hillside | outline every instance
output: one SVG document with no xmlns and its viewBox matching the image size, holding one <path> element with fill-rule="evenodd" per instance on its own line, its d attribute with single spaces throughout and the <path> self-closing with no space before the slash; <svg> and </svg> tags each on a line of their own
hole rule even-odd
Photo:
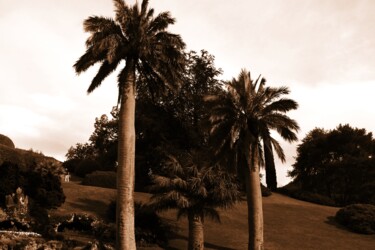
<svg viewBox="0 0 375 250">
<path fill-rule="evenodd" d="M 350 232 L 335 223 L 332 218 L 335 214 L 338 208 L 323 206 L 297 200 L 278 194 L 273 194 L 272 196 L 263 198 L 264 207 L 265 233 L 265 248 L 270 250 L 279 249 L 374 249 L 375 245 L 375 235 L 362 235 Z M 206 249 L 247 249 L 247 233 L 246 202 L 242 202 L 233 209 L 221 213 L 222 224 L 217 224 L 207 220 L 205 224 L 205 243 Z M 77 212 L 85 212 L 99 216 L 104 216 L 108 204 L 115 196 L 115 190 L 111 189 L 93 187 L 80 185 L 78 179 L 68 183 L 63 183 L 65 194 L 67 197 L 65 204 L 52 213 L 61 214 Z M 177 223 L 180 229 L 175 238 L 170 241 L 170 249 L 187 249 L 187 222 L 185 218 Z M 165 218 L 175 221 L 175 211 L 171 211 L 161 214 Z M 136 193 L 136 200 L 147 201 L 149 195 L 144 193 Z"/>
</svg>

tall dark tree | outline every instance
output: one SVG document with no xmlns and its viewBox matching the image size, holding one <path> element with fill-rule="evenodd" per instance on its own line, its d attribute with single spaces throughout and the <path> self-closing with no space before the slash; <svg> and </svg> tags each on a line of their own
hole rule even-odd
<svg viewBox="0 0 375 250">
<path fill-rule="evenodd" d="M 227 90 L 215 95 L 205 97 L 210 112 L 208 117 L 208 121 L 210 132 L 210 139 L 217 157 L 233 170 L 236 170 L 239 176 L 243 176 L 245 183 L 247 196 L 248 210 L 249 240 L 248 249 L 264 249 L 263 230 L 263 214 L 260 183 L 259 168 L 263 161 L 262 153 L 261 140 L 268 137 L 278 156 L 282 159 L 284 158 L 281 147 L 277 141 L 269 136 L 269 130 L 276 130 L 282 137 L 288 141 L 293 141 L 297 139 L 295 132 L 299 129 L 297 123 L 286 115 L 287 112 L 298 107 L 297 103 L 290 99 L 281 97 L 290 93 L 287 87 L 283 87 L 277 88 L 265 87 L 265 79 L 259 78 L 254 82 L 250 77 L 250 73 L 244 70 L 239 75 L 238 79 L 234 79 L 226 84 Z"/>
<path fill-rule="evenodd" d="M 180 76 L 184 63 L 183 49 L 185 45 L 180 37 L 167 31 L 167 27 L 175 22 L 168 12 L 163 12 L 154 17 L 154 9 L 148 9 L 148 0 L 143 0 L 140 7 L 137 2 L 134 6 L 129 6 L 122 0 L 114 0 L 115 10 L 115 19 L 98 16 L 92 16 L 84 21 L 84 29 L 91 34 L 86 42 L 87 50 L 74 65 L 77 74 L 83 72 L 96 63 L 100 63 L 100 68 L 88 89 L 89 94 L 101 85 L 102 81 L 119 66 L 121 61 L 125 61 L 125 66 L 118 75 L 119 101 L 120 106 L 119 119 L 118 169 L 117 174 L 117 237 L 116 244 L 118 249 L 135 249 L 134 218 L 134 191 L 135 133 L 134 119 L 135 113 L 136 78 L 141 75 L 147 80 L 147 85 L 152 91 L 165 87 L 176 88 L 179 82 Z"/>
</svg>

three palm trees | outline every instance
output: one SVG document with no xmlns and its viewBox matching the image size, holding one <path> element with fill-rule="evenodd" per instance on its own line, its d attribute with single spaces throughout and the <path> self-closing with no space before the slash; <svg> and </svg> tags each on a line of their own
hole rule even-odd
<svg viewBox="0 0 375 250">
<path fill-rule="evenodd" d="M 175 22 L 168 12 L 162 12 L 154 18 L 154 9 L 148 9 L 148 0 L 143 0 L 140 7 L 136 4 L 130 7 L 123 0 L 113 0 L 115 7 L 115 19 L 98 16 L 91 16 L 84 21 L 84 31 L 91 33 L 86 42 L 87 50 L 74 65 L 76 72 L 81 73 L 98 62 L 100 66 L 88 89 L 88 93 L 94 91 L 108 75 L 115 71 L 122 61 L 125 61 L 125 67 L 121 69 L 118 75 L 119 101 L 120 106 L 119 117 L 119 136 L 117 182 L 117 249 L 135 249 L 134 220 L 134 177 L 135 139 L 134 119 L 137 76 L 147 80 L 148 88 L 155 91 L 165 87 L 173 88 L 177 87 L 184 67 L 185 61 L 183 50 L 185 46 L 180 36 L 167 32 L 167 27 Z M 287 111 L 298 108 L 294 100 L 279 98 L 289 93 L 287 88 L 264 88 L 265 79 L 259 79 L 254 82 L 246 71 L 242 71 L 238 79 L 233 79 L 228 85 L 228 90 L 205 98 L 212 112 L 209 118 L 210 130 L 210 135 L 216 145 L 215 152 L 220 159 L 232 166 L 237 166 L 238 174 L 245 174 L 249 221 L 249 231 L 253 233 L 249 240 L 249 249 L 259 249 L 263 244 L 262 228 L 263 224 L 259 175 L 259 168 L 262 158 L 261 139 L 264 143 L 265 151 L 272 152 L 272 146 L 282 160 L 284 157 L 280 144 L 270 136 L 270 129 L 275 129 L 281 136 L 289 141 L 296 140 L 297 123 L 285 115 Z"/>
<path fill-rule="evenodd" d="M 98 16 L 91 16 L 84 21 L 84 31 L 91 33 L 86 42 L 87 50 L 74 65 L 76 72 L 80 73 L 97 63 L 101 65 L 88 90 L 88 94 L 101 85 L 102 81 L 118 67 L 121 61 L 125 61 L 125 67 L 121 69 L 118 75 L 119 102 L 120 106 L 119 117 L 119 135 L 117 181 L 117 214 L 116 218 L 117 230 L 116 239 L 117 249 L 135 249 L 134 214 L 134 183 L 135 133 L 134 122 L 136 87 L 137 76 L 142 75 L 148 82 L 150 89 L 156 89 L 162 87 L 174 88 L 178 84 L 183 68 L 185 58 L 183 52 L 185 45 L 179 36 L 166 31 L 167 27 L 175 22 L 168 12 L 163 12 L 154 17 L 154 9 L 148 9 L 148 0 L 143 0 L 140 9 L 137 3 L 133 6 L 129 6 L 122 0 L 113 0 L 115 7 L 115 19 Z"/>
<path fill-rule="evenodd" d="M 248 249 L 263 249 L 263 217 L 259 170 L 263 160 L 262 139 L 264 147 L 268 147 L 265 151 L 270 149 L 272 145 L 278 155 L 282 159 L 286 158 L 285 157 L 281 147 L 277 141 L 271 137 L 270 130 L 276 130 L 282 137 L 288 141 L 293 141 L 297 139 L 295 132 L 297 132 L 299 128 L 296 122 L 287 116 L 286 112 L 297 108 L 298 104 L 291 99 L 284 98 L 281 96 L 289 94 L 288 88 L 284 87 L 277 88 L 265 87 L 265 78 L 259 78 L 255 81 L 252 80 L 249 72 L 242 70 L 238 78 L 227 83 L 227 90 L 215 95 L 205 96 L 207 107 L 210 112 L 208 119 L 210 130 L 209 132 L 214 151 L 219 161 L 224 162 L 230 169 L 235 170 L 240 177 L 245 181 L 248 207 L 249 242 Z"/>
</svg>

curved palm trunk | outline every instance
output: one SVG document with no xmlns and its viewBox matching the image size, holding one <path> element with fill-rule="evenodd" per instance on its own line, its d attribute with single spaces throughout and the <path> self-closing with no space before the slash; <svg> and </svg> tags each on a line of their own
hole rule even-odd
<svg viewBox="0 0 375 250">
<path fill-rule="evenodd" d="M 248 250 L 260 250 L 264 249 L 263 230 L 263 217 L 262 200 L 260 184 L 259 165 L 256 164 L 255 166 L 246 168 L 245 179 L 247 199 L 248 213 L 248 223 L 249 237 Z M 257 163 L 257 160 L 253 161 Z"/>
<path fill-rule="evenodd" d="M 118 154 L 117 185 L 117 197 L 116 220 L 116 249 L 120 250 L 127 249 L 136 249 L 134 223 L 134 194 L 135 172 L 135 127 L 134 123 L 135 115 L 135 65 L 133 60 L 127 60 L 125 70 L 125 87 L 123 88 L 119 117 L 120 121 L 119 125 Z"/>
<path fill-rule="evenodd" d="M 189 230 L 189 236 L 188 249 L 191 250 L 203 250 L 204 248 L 204 232 L 203 215 L 201 214 L 196 214 L 192 212 L 188 212 Z"/>
<path fill-rule="evenodd" d="M 264 153 L 265 161 L 266 179 L 266 183 L 268 188 L 273 191 L 276 191 L 277 187 L 277 178 L 274 160 L 273 151 L 272 147 L 271 142 L 268 137 L 263 140 L 264 144 Z"/>
</svg>

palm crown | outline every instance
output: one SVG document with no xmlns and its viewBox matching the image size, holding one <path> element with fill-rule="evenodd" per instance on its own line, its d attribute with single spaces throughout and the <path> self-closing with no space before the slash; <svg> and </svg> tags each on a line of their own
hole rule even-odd
<svg viewBox="0 0 375 250">
<path fill-rule="evenodd" d="M 93 79 L 88 89 L 88 94 L 97 88 L 108 75 L 114 71 L 122 60 L 128 62 L 133 59 L 138 74 L 144 77 L 148 83 L 152 82 L 155 86 L 148 86 L 155 90 L 158 85 L 166 84 L 172 88 L 178 81 L 180 72 L 182 71 L 184 56 L 181 52 L 185 46 L 180 36 L 167 32 L 166 29 L 170 24 L 174 24 L 175 20 L 171 17 L 169 12 L 163 12 L 154 17 L 154 9 L 148 9 L 148 0 L 142 1 L 141 8 L 136 4 L 132 7 L 127 6 L 123 0 L 114 0 L 115 8 L 115 19 L 99 16 L 91 16 L 84 21 L 84 31 L 91 33 L 86 42 L 87 51 L 79 59 L 74 66 L 77 73 L 83 72 L 96 63 L 100 63 L 101 65 L 96 75 Z M 120 99 L 124 85 L 125 68 L 118 75 Z"/>
<path fill-rule="evenodd" d="M 238 78 L 227 83 L 227 91 L 223 91 L 219 94 L 205 97 L 206 103 L 211 112 L 208 119 L 210 127 L 210 133 L 216 154 L 220 156 L 226 156 L 231 155 L 231 166 L 237 166 L 237 162 L 241 159 L 252 160 L 248 157 L 257 153 L 260 157 L 262 151 L 260 143 L 262 139 L 269 139 L 276 152 L 283 162 L 285 159 L 285 155 L 279 143 L 270 134 L 270 130 L 276 130 L 282 137 L 288 141 L 293 141 L 297 139 L 296 132 L 300 128 L 294 119 L 287 117 L 286 112 L 297 108 L 298 104 L 293 100 L 281 97 L 285 95 L 289 94 L 289 89 L 285 87 L 274 88 L 270 87 L 265 87 L 266 80 L 260 77 L 255 81 L 251 80 L 249 72 L 242 70 Z"/>
</svg>

